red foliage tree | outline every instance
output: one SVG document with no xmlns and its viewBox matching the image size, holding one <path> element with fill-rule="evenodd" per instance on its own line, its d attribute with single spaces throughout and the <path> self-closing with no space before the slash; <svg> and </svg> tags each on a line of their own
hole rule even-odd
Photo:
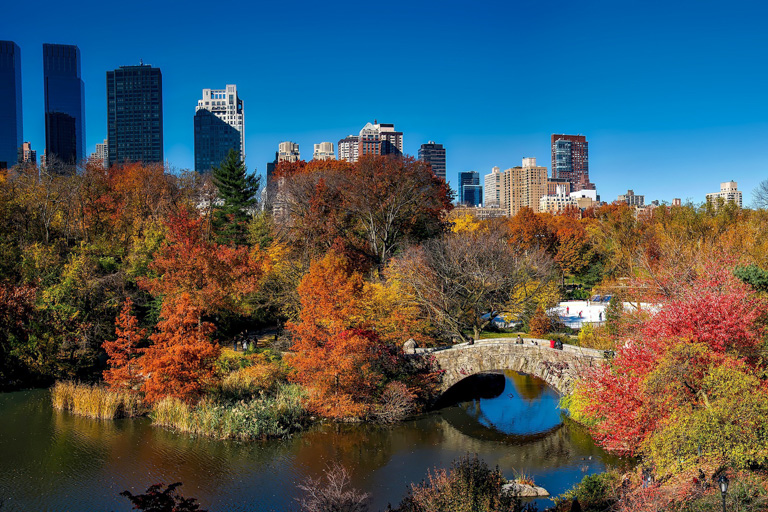
<svg viewBox="0 0 768 512">
<path fill-rule="evenodd" d="M 158 325 L 158 332 L 150 336 L 153 344 L 145 349 L 141 361 L 142 372 L 146 377 L 142 387 L 147 402 L 151 403 L 168 396 L 174 397 L 191 403 L 198 399 L 206 388 L 214 382 L 215 378 L 214 364 L 220 353 L 220 346 L 210 337 L 215 330 L 214 324 L 202 320 L 202 310 L 193 303 L 191 296 L 186 292 L 176 297 L 164 300 Z"/>
<path fill-rule="evenodd" d="M 141 382 L 139 367 L 139 359 L 140 351 L 137 347 L 139 342 L 146 337 L 146 329 L 138 329 L 138 319 L 131 313 L 133 302 L 129 297 L 124 303 L 122 310 L 116 318 L 116 331 L 117 339 L 113 341 L 105 340 L 102 345 L 109 358 L 107 362 L 111 367 L 103 372 L 103 377 L 106 383 L 114 390 L 137 390 Z"/>
</svg>

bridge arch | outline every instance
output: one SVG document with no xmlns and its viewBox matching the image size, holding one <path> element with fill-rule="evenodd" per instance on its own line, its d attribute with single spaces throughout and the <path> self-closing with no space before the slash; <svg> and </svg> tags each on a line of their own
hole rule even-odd
<svg viewBox="0 0 768 512">
<path fill-rule="evenodd" d="M 560 350 L 549 348 L 549 341 L 526 338 L 521 346 L 509 338 L 479 340 L 472 345 L 462 344 L 447 348 L 429 349 L 416 349 L 415 353 L 425 357 L 432 357 L 437 368 L 443 371 L 441 383 L 441 394 L 462 380 L 472 375 L 499 370 L 512 370 L 541 378 L 561 395 L 571 394 L 574 382 L 584 370 L 604 361 L 603 351 L 582 348 L 567 344 Z"/>
</svg>

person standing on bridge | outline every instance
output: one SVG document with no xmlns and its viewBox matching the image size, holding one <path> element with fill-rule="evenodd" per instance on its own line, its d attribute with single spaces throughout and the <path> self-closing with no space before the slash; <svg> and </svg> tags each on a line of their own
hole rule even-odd
<svg viewBox="0 0 768 512">
<path fill-rule="evenodd" d="M 516 339 L 516 344 L 523 344 L 523 340 L 520 335 L 519 333 Z"/>
</svg>

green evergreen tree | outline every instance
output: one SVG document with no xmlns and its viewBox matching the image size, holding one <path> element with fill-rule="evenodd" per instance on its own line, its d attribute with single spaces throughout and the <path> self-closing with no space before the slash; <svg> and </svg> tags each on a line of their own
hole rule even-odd
<svg viewBox="0 0 768 512">
<path fill-rule="evenodd" d="M 237 151 L 230 149 L 228 155 L 219 166 L 213 168 L 213 181 L 217 188 L 219 198 L 224 203 L 214 206 L 213 215 L 213 228 L 217 242 L 229 245 L 241 245 L 247 243 L 247 225 L 251 212 L 257 202 L 257 195 L 260 183 L 260 177 L 247 173 L 246 168 Z"/>
</svg>

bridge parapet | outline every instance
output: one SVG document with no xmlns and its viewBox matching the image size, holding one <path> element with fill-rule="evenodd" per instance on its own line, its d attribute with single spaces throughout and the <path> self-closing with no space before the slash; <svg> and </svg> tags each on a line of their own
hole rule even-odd
<svg viewBox="0 0 768 512">
<path fill-rule="evenodd" d="M 471 345 L 465 343 L 453 346 L 428 349 L 415 349 L 416 354 L 433 357 L 438 367 L 444 371 L 441 387 L 443 392 L 470 375 L 498 370 L 512 370 L 540 377 L 562 395 L 570 394 L 574 382 L 583 371 L 604 361 L 603 351 L 564 344 L 562 350 L 550 349 L 548 340 L 525 338 L 523 344 L 516 344 L 513 338 L 494 339 L 480 340 Z"/>
</svg>

